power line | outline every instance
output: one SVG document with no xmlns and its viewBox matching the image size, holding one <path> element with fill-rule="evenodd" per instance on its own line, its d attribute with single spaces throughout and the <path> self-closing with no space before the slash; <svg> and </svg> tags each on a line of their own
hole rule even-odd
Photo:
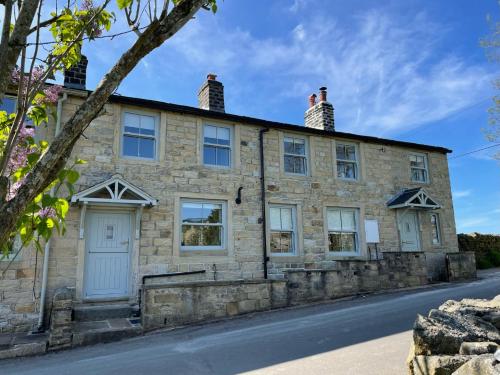
<svg viewBox="0 0 500 375">
<path fill-rule="evenodd" d="M 451 157 L 448 159 L 454 159 L 465 156 L 482 151 L 488 149 L 495 147 L 496 147 L 500 146 L 500 143 L 496 143 L 498 144 L 489 145 L 489 146 L 478 149 L 462 154 Z"/>
</svg>

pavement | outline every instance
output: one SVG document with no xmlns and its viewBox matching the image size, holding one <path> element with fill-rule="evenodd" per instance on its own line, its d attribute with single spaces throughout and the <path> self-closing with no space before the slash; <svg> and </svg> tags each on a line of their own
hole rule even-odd
<svg viewBox="0 0 500 375">
<path fill-rule="evenodd" d="M 481 279 L 466 283 L 441 285 L 411 290 L 378 294 L 303 307 L 248 315 L 239 318 L 213 323 L 176 329 L 118 342 L 74 349 L 37 357 L 7 360 L 0 362 L 0 374 L 74 375 L 85 374 L 197 374 L 346 374 L 350 375 L 363 374 L 406 374 L 405 361 L 411 341 L 411 329 L 417 313 L 424 314 L 449 299 L 476 298 L 491 298 L 500 293 L 500 269 L 480 274 Z"/>
</svg>

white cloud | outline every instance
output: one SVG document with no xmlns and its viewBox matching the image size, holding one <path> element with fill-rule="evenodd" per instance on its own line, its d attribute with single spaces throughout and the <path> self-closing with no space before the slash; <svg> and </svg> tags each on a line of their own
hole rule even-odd
<svg viewBox="0 0 500 375">
<path fill-rule="evenodd" d="M 299 24 L 280 37 L 262 38 L 240 29 L 226 29 L 214 18 L 205 17 L 180 32 L 169 44 L 188 61 L 184 68 L 205 65 L 206 71 L 213 70 L 222 75 L 239 78 L 242 91 L 254 91 L 249 101 L 261 100 L 261 109 L 265 112 L 265 105 L 285 104 L 278 101 L 293 98 L 305 101 L 308 95 L 322 85 L 329 87 L 329 98 L 336 108 L 336 125 L 343 130 L 381 134 L 401 132 L 424 124 L 442 119 L 471 106 L 488 95 L 486 87 L 490 86 L 491 74 L 482 66 L 468 64 L 461 56 L 440 54 L 439 35 L 445 34 L 448 30 L 431 22 L 422 14 L 418 14 L 410 21 L 397 20 L 379 11 L 371 11 L 356 18 L 357 22 L 348 29 L 339 25 L 333 16 L 304 16 Z M 257 91 L 255 83 L 249 84 L 244 78 L 264 82 Z M 304 1 L 295 1 L 291 8 L 303 7 Z M 266 90 L 273 90 L 272 100 L 268 101 L 269 94 Z M 249 104 L 245 108 L 247 113 L 253 107 Z"/>
<path fill-rule="evenodd" d="M 452 195 L 454 199 L 457 199 L 467 197 L 471 195 L 472 191 L 470 190 L 460 190 L 458 191 L 453 191 Z"/>
<path fill-rule="evenodd" d="M 291 12 L 294 13 L 300 12 L 299 11 L 304 9 L 310 2 L 311 4 L 311 0 L 293 0 L 293 1 L 292 5 L 287 9 Z"/>
</svg>

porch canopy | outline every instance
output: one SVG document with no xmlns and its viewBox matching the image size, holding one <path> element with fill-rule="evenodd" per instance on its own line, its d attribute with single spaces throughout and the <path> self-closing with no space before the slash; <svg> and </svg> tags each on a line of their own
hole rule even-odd
<svg viewBox="0 0 500 375">
<path fill-rule="evenodd" d="M 387 206 L 392 209 L 403 208 L 428 209 L 438 209 L 442 207 L 422 188 L 414 188 L 412 189 L 406 189 L 397 194 L 387 202 Z"/>
<path fill-rule="evenodd" d="M 157 200 L 142 190 L 134 186 L 119 176 L 115 175 L 109 179 L 73 195 L 71 199 L 72 203 L 114 204 L 133 205 L 152 207 L 157 205 Z"/>
<path fill-rule="evenodd" d="M 75 204 L 82 204 L 82 208 L 80 214 L 80 222 L 79 235 L 80 239 L 84 239 L 85 221 L 86 210 L 88 205 L 111 206 L 116 206 L 135 207 L 136 217 L 135 234 L 135 238 L 139 240 L 140 234 L 140 226 L 143 208 L 156 206 L 158 201 L 142 190 L 126 181 L 120 175 L 115 175 L 109 179 L 73 195 L 70 201 Z"/>
</svg>

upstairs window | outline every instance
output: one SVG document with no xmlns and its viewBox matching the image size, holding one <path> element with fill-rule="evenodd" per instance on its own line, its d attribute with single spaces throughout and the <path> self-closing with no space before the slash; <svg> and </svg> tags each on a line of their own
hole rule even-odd
<svg viewBox="0 0 500 375">
<path fill-rule="evenodd" d="M 157 150 L 157 117 L 152 115 L 148 115 L 126 111 L 123 115 L 123 139 L 122 152 L 123 156 L 146 159 L 155 159 Z"/>
<path fill-rule="evenodd" d="M 358 180 L 358 161 L 357 148 L 355 144 L 341 143 L 336 143 L 336 155 L 337 177 L 342 179 L 351 180 Z"/>
<path fill-rule="evenodd" d="M 183 200 L 181 203 L 181 218 L 182 222 L 181 229 L 181 249 L 186 250 L 221 250 L 225 248 L 226 218 L 226 202 L 214 201 L 199 201 Z"/>
<path fill-rule="evenodd" d="M 428 183 L 428 169 L 427 158 L 425 154 L 410 154 L 409 156 L 411 171 L 411 179 L 413 182 L 424 183 Z"/>
<path fill-rule="evenodd" d="M 430 215 L 431 223 L 432 237 L 432 241 L 433 245 L 440 245 L 441 243 L 441 235 L 440 230 L 439 215 L 437 214 L 432 214 Z"/>
<path fill-rule="evenodd" d="M 205 125 L 203 131 L 203 161 L 205 165 L 224 167 L 229 168 L 231 165 L 231 129 L 228 127 L 209 125 Z"/>
<path fill-rule="evenodd" d="M 270 251 L 272 255 L 294 255 L 296 251 L 295 239 L 296 237 L 296 217 L 295 219 L 296 211 L 294 206 L 270 206 Z"/>
<path fill-rule="evenodd" d="M 307 175 L 307 159 L 306 140 L 302 138 L 288 137 L 288 136 L 284 138 L 284 171 L 287 173 L 302 175 Z"/>
<path fill-rule="evenodd" d="M 0 104 L 0 111 L 4 111 L 8 114 L 14 113 L 16 110 L 16 98 L 7 96 L 5 96 Z"/>
<path fill-rule="evenodd" d="M 327 211 L 328 238 L 329 246 L 329 251 L 333 253 L 354 253 L 358 252 L 358 213 L 357 209 L 345 208 L 328 208 Z"/>
</svg>

